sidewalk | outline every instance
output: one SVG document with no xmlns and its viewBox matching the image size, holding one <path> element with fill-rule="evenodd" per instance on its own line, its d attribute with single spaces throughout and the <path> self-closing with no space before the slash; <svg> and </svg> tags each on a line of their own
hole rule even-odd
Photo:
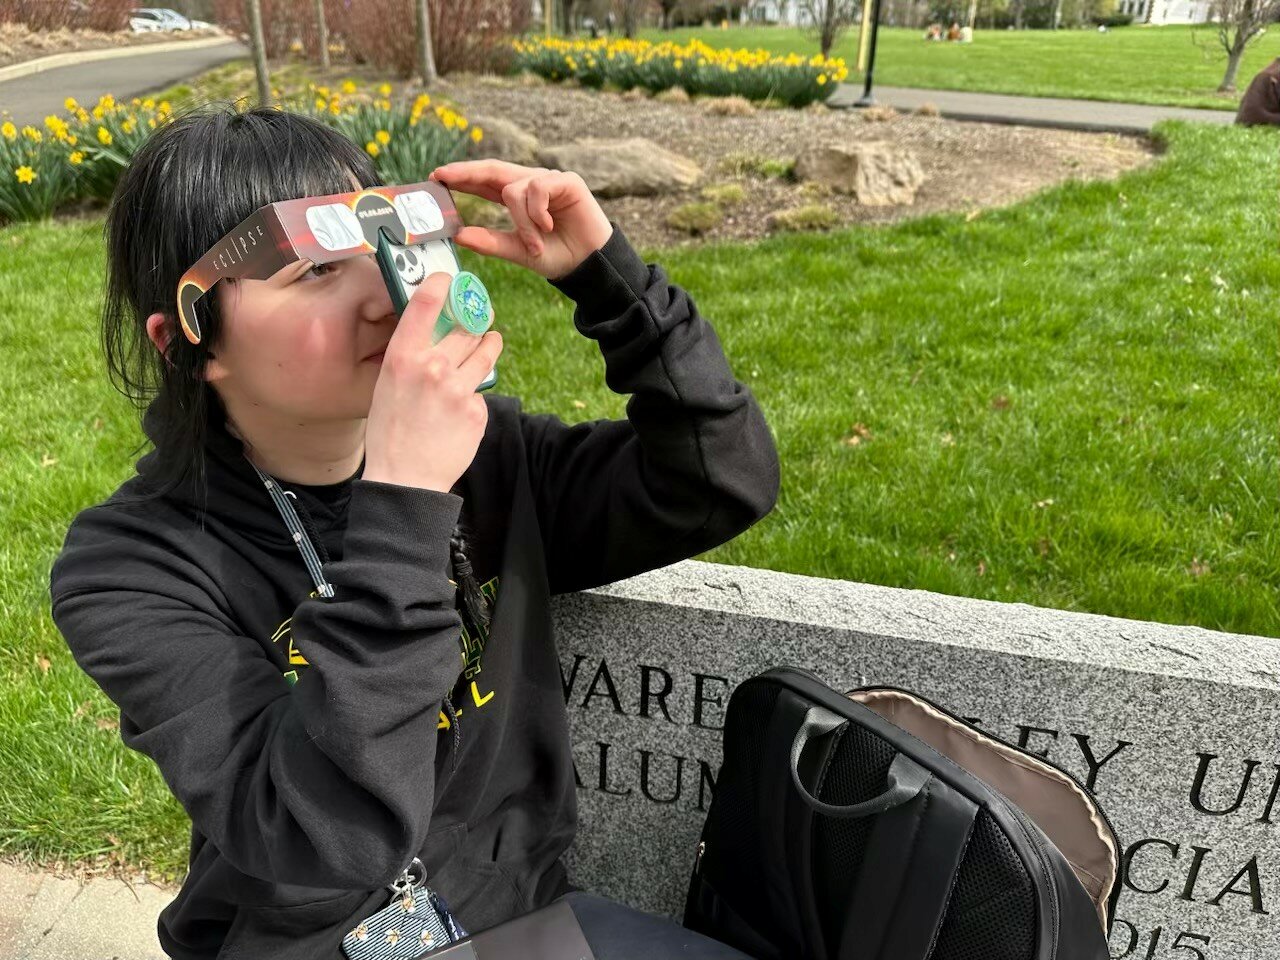
<svg viewBox="0 0 1280 960">
<path fill-rule="evenodd" d="M 19 127 L 28 124 L 41 128 L 44 116 L 64 114 L 64 101 L 69 96 L 92 106 L 103 93 L 111 93 L 119 100 L 127 101 L 196 75 L 229 60 L 249 56 L 248 47 L 232 38 L 207 44 L 202 41 L 184 42 L 179 50 L 166 43 L 164 50 L 154 52 L 145 47 L 122 48 L 128 53 L 53 68 L 0 82 L 0 109 L 8 110 Z"/>
<path fill-rule="evenodd" d="M 148 884 L 101 878 L 84 883 L 73 879 L 62 879 L 15 864 L 0 863 L 0 960 L 165 960 L 156 935 L 156 918 L 162 908 L 173 898 L 173 892 Z"/>
<path fill-rule="evenodd" d="M 1165 119 L 1177 119 L 1220 124 L 1234 123 L 1235 111 L 1155 106 L 1113 102 L 1016 96 L 967 92 L 874 86 L 873 97 L 877 103 L 911 113 L 924 103 L 933 103 L 943 116 L 954 119 L 1048 127 L 1089 131 L 1146 134 L 1156 122 Z M 851 108 L 863 91 L 862 84 L 842 83 L 826 103 L 832 108 Z"/>
</svg>

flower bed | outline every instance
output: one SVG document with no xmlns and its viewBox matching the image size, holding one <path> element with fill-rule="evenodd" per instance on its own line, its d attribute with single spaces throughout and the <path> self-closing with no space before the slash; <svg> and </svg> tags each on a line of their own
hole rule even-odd
<svg viewBox="0 0 1280 960">
<path fill-rule="evenodd" d="M 827 98 L 848 72 L 841 58 L 806 57 L 794 53 L 780 56 L 762 49 L 716 49 L 696 39 L 684 44 L 621 39 L 567 40 L 551 37 L 512 40 L 516 70 L 525 69 L 551 80 L 576 79 L 581 85 L 598 88 L 608 83 L 625 90 L 640 86 L 654 92 L 678 86 L 692 95 L 728 96 L 739 95 L 755 101 L 775 100 L 797 108 Z"/>
<path fill-rule="evenodd" d="M 68 98 L 65 104 L 66 116 L 50 115 L 44 119 L 44 130 L 29 126 L 20 129 L 6 116 L 0 124 L 0 222 L 41 219 L 49 216 L 60 206 L 82 198 L 109 199 L 125 166 L 152 131 L 173 117 L 169 102 L 134 98 L 128 105 L 106 93 L 91 110 Z M 469 140 L 480 141 L 484 132 L 447 104 L 433 104 L 426 93 L 413 100 L 391 101 L 389 84 L 363 93 L 353 81 L 345 81 L 337 90 L 311 84 L 307 94 L 282 101 L 277 107 L 320 119 L 367 149 L 382 180 L 390 185 L 424 179 L 436 166 L 461 158 Z"/>
</svg>

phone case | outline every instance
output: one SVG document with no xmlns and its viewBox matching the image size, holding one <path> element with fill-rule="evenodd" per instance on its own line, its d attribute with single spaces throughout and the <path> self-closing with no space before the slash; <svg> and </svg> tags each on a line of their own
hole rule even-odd
<svg viewBox="0 0 1280 960">
<path fill-rule="evenodd" d="M 380 230 L 375 256 L 397 313 L 402 314 L 418 285 L 433 272 L 445 272 L 456 277 L 462 270 L 452 241 L 447 239 L 434 240 L 416 244 L 401 245 L 391 242 Z M 497 383 L 498 377 L 495 366 L 477 387 L 477 392 L 492 388 Z M 442 315 L 433 333 L 433 343 L 438 342 L 448 331 L 451 325 Z"/>
</svg>

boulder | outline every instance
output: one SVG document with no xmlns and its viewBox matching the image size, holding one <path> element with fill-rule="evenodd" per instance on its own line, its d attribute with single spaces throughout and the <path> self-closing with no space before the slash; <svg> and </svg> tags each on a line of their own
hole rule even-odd
<svg viewBox="0 0 1280 960">
<path fill-rule="evenodd" d="M 613 140 L 587 138 L 573 143 L 544 147 L 538 151 L 538 161 L 542 166 L 579 173 L 596 196 L 605 198 L 629 195 L 646 196 L 678 191 L 696 183 L 701 174 L 699 166 L 691 159 L 671 152 L 644 138 Z"/>
<path fill-rule="evenodd" d="M 483 136 L 479 143 L 469 139 L 467 154 L 470 159 L 496 158 L 522 165 L 532 165 L 536 162 L 538 142 L 536 137 L 511 121 L 499 117 L 468 114 L 469 124 L 481 128 Z"/>
<path fill-rule="evenodd" d="M 913 152 L 885 142 L 865 142 L 861 143 L 827 145 L 811 147 L 796 158 L 795 175 L 799 180 L 824 183 L 836 191 L 855 195 L 860 204 L 867 206 L 884 206 L 914 203 L 915 194 L 926 178 L 921 165 Z"/>
</svg>

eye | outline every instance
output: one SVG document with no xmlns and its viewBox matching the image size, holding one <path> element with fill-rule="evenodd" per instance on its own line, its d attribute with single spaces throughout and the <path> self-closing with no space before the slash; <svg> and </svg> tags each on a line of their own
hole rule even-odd
<svg viewBox="0 0 1280 960">
<path fill-rule="evenodd" d="M 418 261 L 417 259 L 411 250 L 406 250 L 405 255 L 410 265 L 415 266 L 417 265 Z"/>
<path fill-rule="evenodd" d="M 402 271 L 405 267 L 405 263 L 404 258 L 402 254 L 397 253 L 395 257 L 395 262 L 397 269 Z"/>
<path fill-rule="evenodd" d="M 314 264 L 307 272 L 302 275 L 305 278 L 313 278 L 317 279 L 332 272 L 336 269 L 337 265 L 333 263 Z"/>
</svg>

